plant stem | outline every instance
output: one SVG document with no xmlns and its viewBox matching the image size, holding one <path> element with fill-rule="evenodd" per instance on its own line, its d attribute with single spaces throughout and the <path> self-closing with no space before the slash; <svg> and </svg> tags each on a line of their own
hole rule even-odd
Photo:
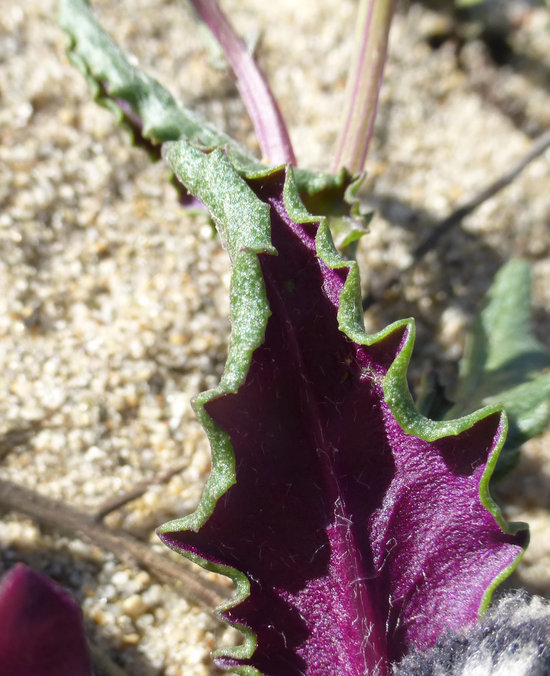
<svg viewBox="0 0 550 676">
<path fill-rule="evenodd" d="M 353 59 L 347 82 L 343 121 L 332 171 L 335 173 L 344 166 L 353 173 L 363 171 L 370 141 L 373 131 L 379 94 L 386 57 L 389 32 L 396 0 L 361 0 L 359 7 Z"/>
<path fill-rule="evenodd" d="M 200 18 L 209 28 L 219 43 L 235 74 L 237 87 L 253 124 L 264 159 L 271 164 L 297 164 L 288 132 L 279 108 L 266 80 L 243 41 L 235 32 L 216 0 L 189 0 Z"/>
</svg>

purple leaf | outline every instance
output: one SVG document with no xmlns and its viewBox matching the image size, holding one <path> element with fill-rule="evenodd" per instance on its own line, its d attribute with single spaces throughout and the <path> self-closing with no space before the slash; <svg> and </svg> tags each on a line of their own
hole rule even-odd
<svg viewBox="0 0 550 676">
<path fill-rule="evenodd" d="M 430 648 L 444 631 L 473 624 L 497 583 L 513 568 L 525 545 L 526 533 L 506 526 L 488 492 L 488 481 L 504 436 L 505 418 L 496 408 L 451 422 L 439 423 L 422 418 L 415 410 L 406 385 L 406 371 L 414 337 L 412 321 L 399 322 L 373 337 L 362 330 L 356 264 L 343 261 L 334 250 L 326 224 L 314 223 L 300 205 L 290 173 L 274 172 L 238 185 L 222 152 L 205 155 L 183 143 L 172 145 L 165 154 L 179 178 L 209 207 L 232 256 L 235 276 L 232 283 L 233 331 L 228 364 L 220 386 L 200 396 L 194 405 L 213 445 L 213 473 L 196 513 L 163 526 L 159 534 L 168 545 L 208 568 L 230 575 L 237 584 L 237 598 L 221 615 L 245 631 L 245 645 L 218 653 L 217 664 L 244 674 L 390 674 L 390 665 L 412 649 Z M 262 240 L 263 217 L 270 238 Z"/>
<path fill-rule="evenodd" d="M 64 590 L 47 577 L 21 564 L 16 564 L 4 577 L 0 585 L 0 673 L 12 676 L 91 676 L 92 670 L 82 623 L 82 614 L 77 605 Z"/>
</svg>

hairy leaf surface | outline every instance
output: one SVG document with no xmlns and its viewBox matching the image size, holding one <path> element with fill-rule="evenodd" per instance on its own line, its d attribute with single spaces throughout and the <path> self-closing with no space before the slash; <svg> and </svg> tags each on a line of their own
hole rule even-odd
<svg viewBox="0 0 550 676">
<path fill-rule="evenodd" d="M 167 145 L 165 155 L 180 180 L 209 207 L 234 264 L 231 297 L 233 331 L 226 370 L 219 387 L 198 396 L 194 406 L 212 444 L 213 470 L 197 512 L 160 528 L 161 538 L 170 546 L 208 568 L 229 574 L 237 584 L 237 599 L 221 613 L 245 632 L 245 645 L 218 653 L 218 664 L 245 674 L 388 674 L 390 664 L 412 648 L 429 648 L 446 628 L 459 628 L 474 622 L 496 584 L 511 570 L 525 543 L 525 532 L 506 526 L 488 493 L 488 480 L 504 435 L 505 418 L 493 408 L 455 421 L 435 423 L 418 415 L 406 386 L 406 371 L 414 337 L 414 323 L 402 320 L 374 337 L 363 332 L 357 266 L 336 254 L 326 223 L 313 221 L 302 206 L 289 168 L 242 181 L 223 152 L 204 153 L 184 141 Z"/>
<path fill-rule="evenodd" d="M 202 149 L 224 148 L 237 171 L 245 177 L 268 171 L 267 167 L 233 139 L 204 120 L 193 111 L 179 104 L 168 90 L 157 81 L 131 64 L 128 58 L 98 23 L 87 0 L 60 0 L 59 9 L 60 23 L 68 39 L 67 54 L 72 63 L 84 76 L 97 102 L 113 112 L 119 124 L 128 130 L 134 143 L 148 151 L 151 156 L 159 157 L 162 142 L 186 138 Z M 362 234 L 369 218 L 360 214 L 356 193 L 363 177 L 352 175 L 344 168 L 336 174 L 317 172 L 296 168 L 294 176 L 299 192 L 312 213 L 327 215 L 343 233 L 342 244 L 347 247 Z"/>
<path fill-rule="evenodd" d="M 338 256 L 326 220 L 313 218 L 310 213 L 330 213 L 349 218 L 352 193 L 357 184 L 345 171 L 334 177 L 289 169 L 270 170 L 177 103 L 161 85 L 136 70 L 95 21 L 85 0 L 61 0 L 61 22 L 70 39 L 69 56 L 92 85 L 96 98 L 115 111 L 141 144 L 158 156 L 160 148 L 187 190 L 209 208 L 232 261 L 231 309 L 232 331 L 228 359 L 220 386 L 197 397 L 194 407 L 212 445 L 213 471 L 196 512 L 164 526 L 159 535 L 170 546 L 209 569 L 230 575 L 238 587 L 234 601 L 220 611 L 225 619 L 244 630 L 244 645 L 218 652 L 218 664 L 243 674 L 388 675 L 390 664 L 412 649 L 429 648 L 447 628 L 457 629 L 474 622 L 495 587 L 513 568 L 526 542 L 525 531 L 505 525 L 487 489 L 505 430 L 505 418 L 495 406 L 455 421 L 435 422 L 422 417 L 415 409 L 405 379 L 414 338 L 414 324 L 409 320 L 396 323 L 377 335 L 367 335 L 363 329 L 357 265 Z"/>
</svg>

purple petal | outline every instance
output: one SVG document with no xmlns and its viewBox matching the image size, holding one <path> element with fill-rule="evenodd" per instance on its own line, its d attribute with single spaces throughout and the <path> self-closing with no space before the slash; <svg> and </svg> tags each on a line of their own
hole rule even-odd
<svg viewBox="0 0 550 676">
<path fill-rule="evenodd" d="M 92 670 L 82 623 L 82 614 L 77 605 L 64 590 L 47 577 L 21 564 L 16 564 L 4 577 L 0 585 L 0 673 L 11 676 L 91 676 Z"/>
</svg>

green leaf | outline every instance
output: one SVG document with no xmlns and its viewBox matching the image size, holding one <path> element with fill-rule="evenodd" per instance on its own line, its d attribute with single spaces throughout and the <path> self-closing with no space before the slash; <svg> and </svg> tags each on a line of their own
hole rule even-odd
<svg viewBox="0 0 550 676">
<path fill-rule="evenodd" d="M 530 325 L 531 305 L 531 275 L 529 266 L 525 261 L 511 260 L 500 269 L 488 293 L 486 304 L 475 322 L 472 333 L 468 338 L 460 369 L 459 381 L 453 398 L 455 404 L 448 414 L 449 418 L 472 411 L 482 405 L 500 405 L 505 409 L 510 422 L 508 439 L 502 457 L 504 464 L 511 463 L 520 444 L 542 432 L 550 421 L 550 354 L 533 335 Z"/>
<path fill-rule="evenodd" d="M 59 22 L 68 38 L 67 53 L 69 59 L 85 78 L 97 102 L 113 112 L 119 124 L 129 132 L 133 142 L 158 157 L 161 143 L 185 138 L 197 147 L 206 150 L 221 148 L 226 152 L 238 174 L 247 178 L 264 174 L 270 169 L 230 137 L 205 121 L 191 110 L 177 103 L 172 94 L 153 78 L 133 66 L 123 52 L 98 23 L 87 0 L 59 0 Z M 338 217 L 348 217 L 356 223 L 355 229 L 364 228 L 366 224 L 359 212 L 356 192 L 362 179 L 344 170 L 334 174 L 295 169 L 295 179 L 298 190 L 312 213 Z"/>
<path fill-rule="evenodd" d="M 262 166 L 232 139 L 198 117 L 194 112 L 179 105 L 169 91 L 153 78 L 132 66 L 125 55 L 98 23 L 86 0 L 61 0 L 59 12 L 60 24 L 68 37 L 67 56 L 86 79 L 97 102 L 114 112 L 118 121 L 132 133 L 134 142 L 140 143 L 139 134 L 148 142 L 155 144 L 184 137 L 203 148 L 226 147 L 232 155 L 234 162 L 240 166 L 249 168 Z"/>
</svg>

